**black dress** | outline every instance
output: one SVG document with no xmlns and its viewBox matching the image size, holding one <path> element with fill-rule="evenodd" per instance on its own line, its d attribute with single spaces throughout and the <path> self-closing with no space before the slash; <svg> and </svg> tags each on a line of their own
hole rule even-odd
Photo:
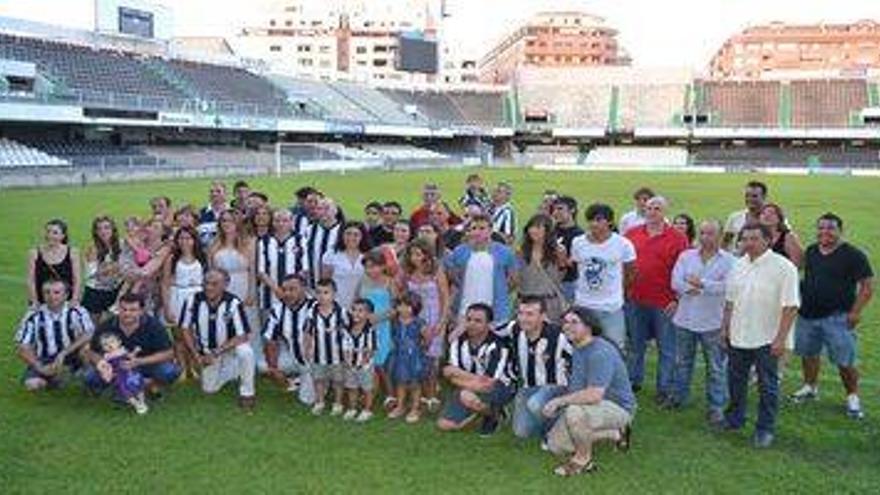
<svg viewBox="0 0 880 495">
<path fill-rule="evenodd" d="M 49 264 L 44 260 L 41 249 L 37 248 L 37 256 L 35 264 L 34 280 L 38 303 L 44 303 L 42 289 L 43 284 L 48 281 L 60 280 L 66 283 L 68 290 L 68 294 L 67 298 L 70 299 L 73 288 L 73 273 L 71 257 L 71 250 L 68 245 L 66 254 L 63 260 L 57 264 Z"/>
</svg>

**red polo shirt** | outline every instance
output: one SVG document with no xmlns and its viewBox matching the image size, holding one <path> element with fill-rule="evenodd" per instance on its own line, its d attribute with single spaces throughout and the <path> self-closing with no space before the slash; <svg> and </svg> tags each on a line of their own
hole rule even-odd
<svg viewBox="0 0 880 495">
<path fill-rule="evenodd" d="M 646 225 L 642 225 L 628 230 L 625 235 L 634 245 L 637 257 L 635 263 L 637 273 L 629 291 L 629 296 L 632 301 L 644 305 L 657 308 L 664 308 L 677 297 L 671 286 L 671 276 L 673 268 L 680 254 L 688 248 L 688 241 L 685 236 L 667 224 L 659 235 L 649 236 Z"/>
<path fill-rule="evenodd" d="M 415 236 L 419 227 L 430 222 L 430 208 L 423 204 L 416 209 L 412 214 L 410 218 L 410 224 L 413 236 Z M 450 210 L 449 223 L 452 226 L 460 224 L 462 220 Z"/>
</svg>

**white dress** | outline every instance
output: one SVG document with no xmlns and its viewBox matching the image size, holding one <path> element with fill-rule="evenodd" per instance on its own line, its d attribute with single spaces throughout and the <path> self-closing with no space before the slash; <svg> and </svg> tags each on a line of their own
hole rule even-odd
<svg viewBox="0 0 880 495">
<path fill-rule="evenodd" d="M 174 268 L 174 279 L 170 289 L 170 310 L 174 320 L 169 324 L 176 324 L 179 320 L 181 310 L 183 305 L 188 298 L 202 289 L 204 274 L 204 269 L 201 263 L 197 259 L 190 262 L 186 262 L 182 260 L 178 260 Z"/>
<path fill-rule="evenodd" d="M 214 256 L 214 263 L 216 267 L 225 270 L 229 275 L 230 279 L 227 291 L 237 296 L 244 302 L 249 297 L 248 270 L 248 259 L 237 250 L 233 248 L 222 248 L 217 250 Z"/>
</svg>

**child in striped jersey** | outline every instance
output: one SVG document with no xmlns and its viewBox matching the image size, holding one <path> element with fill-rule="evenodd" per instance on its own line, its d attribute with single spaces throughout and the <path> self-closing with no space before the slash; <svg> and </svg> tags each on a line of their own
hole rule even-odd
<svg viewBox="0 0 880 495">
<path fill-rule="evenodd" d="M 373 304 L 368 299 L 358 299 L 353 302 L 351 316 L 351 327 L 343 332 L 343 357 L 345 364 L 345 385 L 348 395 L 349 408 L 343 416 L 343 420 L 354 420 L 358 422 L 368 421 L 372 417 L 373 389 L 373 370 L 372 361 L 376 346 L 376 336 L 370 321 L 373 311 Z M 359 397 L 363 394 L 363 407 L 358 414 Z"/>
<path fill-rule="evenodd" d="M 306 351 L 310 361 L 315 390 L 315 402 L 311 412 L 315 415 L 323 414 L 328 384 L 333 390 L 333 404 L 330 415 L 335 416 L 343 414 L 343 393 L 344 371 L 342 359 L 342 348 L 343 334 L 349 324 L 349 316 L 347 311 L 343 309 L 335 299 L 336 293 L 335 282 L 331 279 L 323 278 L 318 281 L 316 288 L 316 302 L 308 312 L 306 324 Z"/>
</svg>

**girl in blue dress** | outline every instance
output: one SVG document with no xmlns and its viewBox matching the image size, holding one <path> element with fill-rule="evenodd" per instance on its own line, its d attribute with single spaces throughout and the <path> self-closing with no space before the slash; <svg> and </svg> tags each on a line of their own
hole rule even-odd
<svg viewBox="0 0 880 495">
<path fill-rule="evenodd" d="M 382 406 L 387 410 L 394 405 L 394 393 L 390 379 L 387 375 L 386 370 L 389 356 L 393 347 L 389 319 L 391 314 L 393 295 L 393 283 L 389 274 L 385 256 L 381 249 L 377 248 L 364 255 L 362 262 L 364 266 L 364 276 L 356 291 L 357 297 L 367 299 L 373 304 L 374 310 L 371 323 L 375 329 L 377 343 L 373 362 L 379 388 L 385 393 L 386 397 Z"/>
<path fill-rule="evenodd" d="M 421 298 L 414 292 L 405 292 L 395 300 L 395 314 L 391 322 L 391 333 L 393 344 L 389 366 L 396 393 L 396 407 L 387 414 L 390 419 L 397 419 L 406 413 L 406 397 L 408 391 L 411 398 L 410 408 L 406 418 L 406 423 L 417 423 L 420 418 L 421 385 L 428 371 L 428 365 L 422 335 L 426 323 L 417 316 L 421 310 Z"/>
</svg>

